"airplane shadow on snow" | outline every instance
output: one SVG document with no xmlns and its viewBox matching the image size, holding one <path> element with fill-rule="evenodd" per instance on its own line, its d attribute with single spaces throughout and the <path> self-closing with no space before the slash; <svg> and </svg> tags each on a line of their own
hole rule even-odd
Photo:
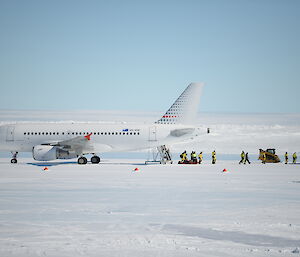
<svg viewBox="0 0 300 257">
<path fill-rule="evenodd" d="M 67 162 L 39 162 L 35 163 L 31 162 L 27 163 L 28 165 L 39 166 L 48 167 L 53 166 L 64 165 L 77 164 L 77 162 L 75 161 L 69 161 Z"/>
<path fill-rule="evenodd" d="M 60 166 L 61 165 L 79 165 L 77 162 L 77 161 L 64 161 L 60 162 L 29 162 L 26 164 L 30 165 L 42 167 Z M 88 162 L 87 165 L 91 165 L 95 166 L 100 165 L 135 165 L 133 166 L 139 165 L 143 165 L 141 166 L 147 165 L 144 163 L 130 163 L 122 162 L 118 163 L 112 162 L 101 162 L 98 164 L 93 164 L 90 162 Z M 86 165 L 81 165 L 83 167 Z"/>
</svg>

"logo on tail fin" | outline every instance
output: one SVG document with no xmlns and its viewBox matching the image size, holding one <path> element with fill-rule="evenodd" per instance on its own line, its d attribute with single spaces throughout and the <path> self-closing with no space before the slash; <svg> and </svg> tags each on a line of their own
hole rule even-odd
<svg viewBox="0 0 300 257">
<path fill-rule="evenodd" d="M 156 123 L 161 124 L 192 124 L 195 120 L 197 113 L 200 100 L 201 91 L 204 84 L 202 83 L 191 83 L 183 92 L 168 110 Z"/>
</svg>

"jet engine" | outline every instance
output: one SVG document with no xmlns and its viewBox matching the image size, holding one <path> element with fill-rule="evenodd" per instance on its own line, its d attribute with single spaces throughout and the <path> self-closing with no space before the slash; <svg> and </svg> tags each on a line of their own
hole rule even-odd
<svg viewBox="0 0 300 257">
<path fill-rule="evenodd" d="M 75 152 L 65 150 L 60 148 L 56 146 L 44 145 L 36 145 L 38 146 L 34 146 L 32 151 L 33 157 L 35 160 L 40 161 L 48 161 L 58 159 L 69 159 L 76 158 L 77 156 Z"/>
</svg>

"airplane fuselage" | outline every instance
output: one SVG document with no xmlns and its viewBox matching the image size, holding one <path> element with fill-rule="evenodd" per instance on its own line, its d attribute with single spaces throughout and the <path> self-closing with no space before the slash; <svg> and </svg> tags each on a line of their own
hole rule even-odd
<svg viewBox="0 0 300 257">
<path fill-rule="evenodd" d="M 0 151 L 23 152 L 31 152 L 34 146 L 42 144 L 49 144 L 91 134 L 89 143 L 83 151 L 83 153 L 96 153 L 116 151 L 127 151 L 151 148 L 164 144 L 172 144 L 183 140 L 191 136 L 195 128 L 192 126 L 169 124 L 121 124 L 85 123 L 19 123 L 0 126 Z"/>
</svg>

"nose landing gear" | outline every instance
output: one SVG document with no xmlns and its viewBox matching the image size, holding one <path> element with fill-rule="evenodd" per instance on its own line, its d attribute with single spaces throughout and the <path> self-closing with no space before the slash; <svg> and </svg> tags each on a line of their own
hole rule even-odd
<svg viewBox="0 0 300 257">
<path fill-rule="evenodd" d="M 12 156 L 11 163 L 13 164 L 17 163 L 17 158 L 18 152 L 12 152 Z"/>
</svg>

